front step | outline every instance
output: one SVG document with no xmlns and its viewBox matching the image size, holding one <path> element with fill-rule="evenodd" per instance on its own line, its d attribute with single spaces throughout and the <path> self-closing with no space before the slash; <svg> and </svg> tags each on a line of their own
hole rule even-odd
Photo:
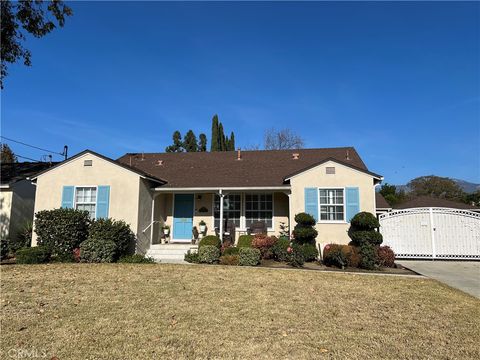
<svg viewBox="0 0 480 360">
<path fill-rule="evenodd" d="M 197 251 L 198 247 L 197 245 L 187 244 L 166 244 L 162 245 L 160 244 L 151 245 L 151 247 L 147 251 L 146 255 L 153 258 L 156 261 L 164 263 L 187 263 L 184 261 L 184 257 L 188 250 Z"/>
</svg>

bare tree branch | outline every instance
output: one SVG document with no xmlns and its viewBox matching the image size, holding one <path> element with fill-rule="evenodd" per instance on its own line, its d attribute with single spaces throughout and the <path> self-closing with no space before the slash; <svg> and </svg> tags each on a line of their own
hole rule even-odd
<svg viewBox="0 0 480 360">
<path fill-rule="evenodd" d="M 287 128 L 279 130 L 272 128 L 265 131 L 264 140 L 264 146 L 266 150 L 274 150 L 295 149 L 299 149 L 305 146 L 303 138 L 295 133 L 290 129 Z"/>
</svg>

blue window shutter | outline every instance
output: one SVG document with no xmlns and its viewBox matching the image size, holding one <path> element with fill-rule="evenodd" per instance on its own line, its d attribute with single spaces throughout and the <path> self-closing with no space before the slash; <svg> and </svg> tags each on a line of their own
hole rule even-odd
<svg viewBox="0 0 480 360">
<path fill-rule="evenodd" d="M 305 212 L 311 215 L 315 218 L 316 221 L 318 221 L 318 189 L 316 188 L 305 188 Z"/>
<path fill-rule="evenodd" d="M 102 218 L 108 218 L 109 212 L 109 200 L 110 186 L 98 186 L 97 195 L 96 217 L 97 219 Z"/>
<path fill-rule="evenodd" d="M 359 188 L 357 187 L 347 187 L 346 190 L 346 221 L 348 222 L 360 211 L 359 200 Z"/>
<path fill-rule="evenodd" d="M 61 207 L 64 208 L 73 208 L 74 190 L 74 186 L 63 186 L 62 197 Z"/>
</svg>

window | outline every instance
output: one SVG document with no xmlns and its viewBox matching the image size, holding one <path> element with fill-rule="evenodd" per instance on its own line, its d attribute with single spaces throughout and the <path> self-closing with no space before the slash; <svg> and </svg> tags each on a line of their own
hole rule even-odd
<svg viewBox="0 0 480 360">
<path fill-rule="evenodd" d="M 226 220 L 233 221 L 238 229 L 240 227 L 241 209 L 241 194 L 230 194 L 225 196 L 224 195 L 223 210 L 223 215 L 224 221 Z M 214 226 L 219 228 L 220 224 L 220 196 L 215 194 L 214 211 Z"/>
<path fill-rule="evenodd" d="M 247 229 L 254 221 L 264 221 L 267 225 L 267 227 L 272 228 L 274 223 L 272 222 L 273 216 L 273 198 L 272 194 L 245 194 L 245 202 L 246 210 L 245 208 L 246 225 Z"/>
<path fill-rule="evenodd" d="M 327 221 L 344 221 L 344 189 L 319 189 L 320 209 L 320 220 Z"/>
<path fill-rule="evenodd" d="M 96 187 L 77 187 L 75 197 L 75 208 L 79 210 L 88 211 L 91 219 L 95 219 L 96 209 L 96 205 L 97 191 Z"/>
</svg>

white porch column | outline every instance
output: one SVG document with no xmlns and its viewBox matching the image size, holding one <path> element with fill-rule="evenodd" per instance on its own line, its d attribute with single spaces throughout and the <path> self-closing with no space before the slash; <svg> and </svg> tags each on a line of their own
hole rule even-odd
<svg viewBox="0 0 480 360">
<path fill-rule="evenodd" d="M 288 199 L 288 221 L 289 233 L 289 237 L 291 237 L 292 231 L 292 215 L 291 208 L 292 210 L 291 199 L 291 193 L 287 193 Z"/>
<path fill-rule="evenodd" d="M 150 248 L 153 242 L 154 224 L 154 219 L 155 219 L 154 215 L 155 203 L 156 194 L 154 193 L 152 196 L 152 203 L 151 214 L 150 233 Z"/>
<path fill-rule="evenodd" d="M 223 244 L 223 216 L 224 198 L 224 194 L 223 194 L 221 189 L 219 190 L 220 202 L 220 222 L 219 227 L 220 239 Z"/>
</svg>

